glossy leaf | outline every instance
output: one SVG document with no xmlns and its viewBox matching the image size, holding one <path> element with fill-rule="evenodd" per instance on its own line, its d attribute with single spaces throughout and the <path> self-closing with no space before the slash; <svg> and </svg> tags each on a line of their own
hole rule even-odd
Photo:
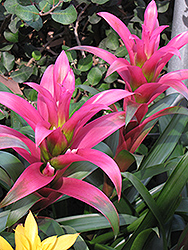
<svg viewBox="0 0 188 250">
<path fill-rule="evenodd" d="M 45 233 L 46 236 L 58 235 L 59 236 L 64 234 L 64 230 L 62 229 L 57 221 L 51 218 L 46 217 L 45 219 L 45 217 L 39 218 L 41 217 L 38 218 L 39 224 L 39 229 L 44 233 Z"/>
<path fill-rule="evenodd" d="M 9 227 L 13 225 L 15 223 L 27 213 L 28 211 L 40 198 L 33 194 L 30 195 L 14 203 L 11 207 L 11 208 L 7 221 L 6 226 Z"/>
<path fill-rule="evenodd" d="M 77 16 L 77 14 L 76 10 L 73 5 L 69 5 L 66 9 L 62 10 L 57 10 L 57 9 L 52 12 L 51 15 L 53 20 L 64 25 L 68 25 L 72 23 L 76 20 Z"/>
<path fill-rule="evenodd" d="M 14 43 L 18 42 L 18 32 L 14 33 L 6 31 L 5 30 L 4 35 L 5 39 L 10 42 Z"/>
<path fill-rule="evenodd" d="M 95 68 L 92 68 L 89 72 L 87 76 L 88 83 L 92 86 L 94 86 L 99 83 L 102 77 L 102 73 L 100 69 L 97 67 L 93 67 Z"/>
<path fill-rule="evenodd" d="M 106 47 L 112 50 L 116 50 L 119 46 L 119 42 L 118 37 L 114 32 L 111 32 L 107 37 L 105 41 L 105 43 Z"/>
<path fill-rule="evenodd" d="M 12 185 L 11 180 L 10 176 L 8 176 L 8 175 L 1 167 L 0 169 L 0 184 L 5 190 L 9 190 L 11 187 L 11 183 Z"/>
<path fill-rule="evenodd" d="M 23 66 L 17 71 L 13 71 L 11 74 L 11 78 L 12 76 L 13 80 L 19 83 L 22 83 L 29 79 L 29 78 L 32 74 L 33 73 L 33 69 L 30 67 Z"/>
<path fill-rule="evenodd" d="M 110 228 L 110 224 L 104 217 L 99 214 L 94 213 L 94 214 L 70 216 L 71 217 L 61 218 L 56 220 L 63 225 L 68 225 L 74 228 L 76 231 L 81 232 L 86 232 L 90 231 L 103 229 L 108 228 Z M 119 216 L 120 222 L 120 226 L 122 226 L 130 224 L 134 221 L 135 221 L 136 218 L 137 217 L 126 214 L 120 214 Z"/>
<path fill-rule="evenodd" d="M 137 179 L 133 174 L 126 172 L 128 173 L 124 173 L 124 176 L 130 181 L 140 194 L 154 216 L 158 222 L 160 226 L 160 228 L 162 232 L 164 245 L 164 249 L 167 249 L 167 241 L 165 233 L 164 224 L 162 219 L 162 215 L 157 204 L 153 198 L 150 194 L 149 192 L 142 182 Z"/>
<path fill-rule="evenodd" d="M 149 236 L 152 232 L 156 232 L 155 231 L 153 228 L 149 228 L 149 229 L 144 230 L 137 236 L 130 249 L 131 250 L 137 249 L 138 250 L 143 250 L 143 249 L 145 245 L 146 239 L 148 238 L 148 234 Z"/>
<path fill-rule="evenodd" d="M 7 52 L 2 52 L 2 56 L 1 60 L 3 64 L 3 65 L 6 69 L 7 71 L 11 71 L 13 69 L 15 62 L 15 57 L 11 54 Z"/>
<path fill-rule="evenodd" d="M 13 155 L 7 152 L 1 151 L 0 152 L 0 163 L 1 167 L 5 170 L 14 182 L 16 181 L 16 180 L 24 170 L 25 168 L 19 159 L 17 158 Z"/>
<path fill-rule="evenodd" d="M 79 60 L 78 65 L 78 69 L 83 72 L 87 71 L 92 67 L 93 61 L 92 55 L 89 55 L 85 58 L 83 58 Z"/>
<path fill-rule="evenodd" d="M 0 232 L 4 231 L 6 229 L 6 225 L 7 221 L 10 211 L 11 210 L 6 210 L 8 211 L 1 211 L 0 216 Z"/>
<path fill-rule="evenodd" d="M 23 6 L 19 5 L 18 4 L 15 8 L 14 12 L 19 18 L 24 20 L 25 21 L 30 21 L 34 22 L 39 18 L 38 14 L 39 12 L 37 8 L 33 5 Z"/>
<path fill-rule="evenodd" d="M 102 4 L 103 4 L 109 1 L 110 0 L 92 0 L 93 3 Z"/>
<path fill-rule="evenodd" d="M 182 133 L 186 125 L 188 120 L 188 116 L 177 115 L 175 116 L 174 116 L 166 129 L 160 137 L 156 142 L 149 154 L 144 160 L 141 165 L 140 167 L 141 169 L 146 168 L 150 166 L 164 162 L 171 153 L 176 145 L 181 136 Z"/>
<path fill-rule="evenodd" d="M 176 166 L 174 170 L 163 187 L 156 201 L 158 207 L 163 219 L 164 223 L 166 223 L 173 215 L 178 205 L 181 198 L 180 195 L 187 181 L 188 177 L 188 170 L 187 166 L 188 162 L 188 154 L 187 152 L 184 156 Z M 156 226 L 157 224 L 151 212 L 152 211 L 149 211 L 144 218 L 144 220 L 140 224 L 132 236 L 127 242 L 122 249 L 125 250 L 130 249 L 133 243 L 136 238 L 143 230 L 151 228 Z M 148 237 L 150 233 L 151 232 L 148 232 Z M 147 240 L 147 237 L 145 237 L 145 240 Z"/>
</svg>

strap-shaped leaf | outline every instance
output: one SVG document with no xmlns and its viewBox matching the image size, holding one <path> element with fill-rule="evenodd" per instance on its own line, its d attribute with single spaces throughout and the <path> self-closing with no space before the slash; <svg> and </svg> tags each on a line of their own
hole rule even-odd
<svg viewBox="0 0 188 250">
<path fill-rule="evenodd" d="M 182 159 L 181 159 L 163 187 L 156 201 L 158 207 L 163 217 L 163 220 L 165 224 L 174 213 L 178 205 L 181 198 L 180 195 L 188 179 L 188 151 Z M 157 224 L 156 220 L 151 211 L 149 211 L 144 218 L 132 236 L 126 243 L 122 249 L 123 250 L 129 250 L 137 236 L 144 230 L 150 228 L 155 227 Z"/>
<path fill-rule="evenodd" d="M 97 213 L 92 213 L 94 214 L 88 214 L 72 216 L 64 218 L 57 219 L 57 222 L 61 223 L 64 226 L 70 226 L 74 228 L 77 232 L 86 232 L 94 230 L 98 230 L 102 229 L 109 228 L 111 227 L 109 222 L 101 215 Z M 131 224 L 137 217 L 127 214 L 121 214 L 119 215 L 120 221 L 120 226 Z M 113 240 L 114 236 L 112 233 L 112 238 Z"/>
<path fill-rule="evenodd" d="M 25 168 L 19 159 L 17 158 L 13 155 L 7 152 L 1 151 L 0 152 L 0 163 L 1 167 L 5 170 L 14 182 L 16 181 L 16 180 L 23 171 Z"/>
<path fill-rule="evenodd" d="M 156 142 L 148 155 L 143 161 L 140 166 L 141 169 L 143 169 L 153 165 L 159 164 L 164 162 L 169 156 L 177 144 L 178 141 L 186 125 L 188 120 L 188 116 L 178 115 L 174 115 L 174 116 L 168 126 Z"/>
<path fill-rule="evenodd" d="M 162 218 L 163 220 L 163 217 L 159 208 L 152 196 L 150 194 L 146 187 L 144 185 L 137 177 L 130 173 L 126 172 L 125 174 L 124 172 L 124 176 L 128 178 L 129 180 L 134 186 L 140 194 L 144 200 L 145 202 L 148 206 L 150 210 L 157 220 L 159 224 L 163 235 L 164 249 L 167 249 L 167 243 L 166 239 L 165 234 L 164 224 Z"/>
</svg>

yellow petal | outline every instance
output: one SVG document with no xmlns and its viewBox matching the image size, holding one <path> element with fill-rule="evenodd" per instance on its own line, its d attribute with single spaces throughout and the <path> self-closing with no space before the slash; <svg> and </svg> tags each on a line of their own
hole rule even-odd
<svg viewBox="0 0 188 250">
<path fill-rule="evenodd" d="M 80 235 L 77 233 L 75 234 L 69 234 L 63 235 L 59 237 L 58 236 L 57 242 L 53 250 L 66 250 L 70 248 L 75 242 L 77 238 Z"/>
<path fill-rule="evenodd" d="M 18 225 L 15 230 L 15 240 L 16 250 L 29 250 L 31 249 L 31 245 L 29 241 L 25 235 L 24 233 L 25 231 L 22 225 Z"/>
<path fill-rule="evenodd" d="M 31 249 L 36 249 L 38 242 L 38 227 L 34 217 L 31 212 L 32 211 L 30 211 L 26 218 L 24 227 L 25 229 L 25 235 L 28 239 L 32 247 Z"/>
<path fill-rule="evenodd" d="M 25 230 L 22 224 L 21 224 L 17 225 L 17 226 L 15 230 L 15 234 L 19 233 L 18 232 L 24 235 L 25 235 Z"/>
<path fill-rule="evenodd" d="M 40 247 L 40 248 L 37 249 L 39 250 L 52 250 L 54 249 L 54 245 L 55 245 L 57 240 L 57 236 L 51 236 L 53 237 L 49 237 L 42 241 Z"/>
<path fill-rule="evenodd" d="M 0 237 L 0 250 L 13 250 L 13 249 L 7 241 L 1 236 Z"/>
</svg>

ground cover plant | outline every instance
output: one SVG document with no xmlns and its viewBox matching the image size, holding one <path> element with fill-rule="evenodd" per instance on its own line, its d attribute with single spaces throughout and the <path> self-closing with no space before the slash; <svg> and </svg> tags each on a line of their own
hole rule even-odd
<svg viewBox="0 0 188 250">
<path fill-rule="evenodd" d="M 184 69 L 168 72 L 168 62 L 174 56 L 180 57 L 180 49 L 188 43 L 188 32 L 183 32 L 170 40 L 173 9 L 173 1 L 123 1 L 100 0 L 82 1 L 38 0 L 34 1 L 6 0 L 0 4 L 0 52 L 1 56 L 0 67 L 0 105 L 1 110 L 0 139 L 0 249 L 83 249 L 187 249 L 187 178 L 188 174 L 187 133 L 188 110 L 186 104 L 179 102 L 177 106 L 172 106 L 179 93 L 183 96 L 185 103 L 188 98 L 188 90 L 184 82 L 188 77 L 188 69 Z M 178 92 L 167 96 L 165 91 L 171 86 Z"/>
</svg>

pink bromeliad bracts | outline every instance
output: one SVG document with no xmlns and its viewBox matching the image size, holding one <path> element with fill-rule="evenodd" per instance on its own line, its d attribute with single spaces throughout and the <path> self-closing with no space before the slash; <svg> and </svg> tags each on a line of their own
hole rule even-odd
<svg viewBox="0 0 188 250">
<path fill-rule="evenodd" d="M 188 43 L 188 31 L 184 32 L 171 39 L 166 46 L 159 48 L 160 34 L 167 26 L 159 26 L 157 8 L 155 1 L 152 0 L 146 8 L 144 16 L 144 22 L 142 26 L 142 37 L 140 38 L 135 35 L 131 34 L 129 30 L 122 21 L 112 14 L 105 12 L 98 13 L 98 15 L 105 19 L 112 28 L 118 33 L 128 52 L 129 60 L 122 58 L 118 58 L 113 54 L 103 49 L 90 46 L 77 46 L 71 49 L 83 50 L 92 53 L 106 61 L 110 66 L 107 72 L 106 76 L 108 76 L 115 71 L 117 71 L 125 83 L 125 89 L 134 93 L 134 95 L 124 99 L 124 104 L 123 108 L 126 114 L 126 126 L 121 128 L 120 127 L 119 144 L 116 152 L 115 159 L 122 171 L 126 170 L 132 161 L 126 160 L 127 154 L 123 157 L 123 151 L 128 153 L 134 153 L 135 151 L 152 128 L 152 126 L 146 128 L 149 122 L 163 115 L 164 115 L 178 111 L 174 108 L 167 108 L 156 113 L 145 119 L 145 116 L 148 111 L 148 106 L 153 100 L 170 87 L 175 89 L 187 99 L 188 99 L 188 89 L 182 81 L 188 78 L 188 69 L 184 69 L 170 72 L 161 76 L 161 71 L 170 59 L 175 55 L 180 57 L 179 49 Z"/>
<path fill-rule="evenodd" d="M 1 142 L 0 149 L 12 148 L 30 163 L 14 184 L 0 205 L 5 206 L 15 202 L 20 199 L 34 193 L 39 197 L 40 208 L 43 208 L 57 200 L 64 194 L 78 199 L 89 204 L 97 209 L 107 217 L 111 224 L 116 234 L 118 230 L 118 215 L 116 209 L 106 195 L 96 187 L 80 179 L 70 178 L 64 174 L 67 169 L 73 162 L 84 161 L 88 161 L 98 166 L 107 174 L 114 184 L 120 199 L 121 192 L 121 175 L 118 167 L 114 160 L 104 153 L 92 148 L 115 131 L 125 124 L 125 116 L 124 112 L 111 113 L 100 117 L 92 121 L 89 120 L 100 110 L 111 110 L 108 106 L 121 99 L 133 94 L 126 90 L 108 90 L 100 93 L 94 96 L 87 101 L 76 111 L 70 117 L 69 112 L 69 108 L 72 95 L 75 89 L 75 80 L 73 72 L 69 65 L 67 57 L 64 50 L 56 60 L 55 65 L 50 65 L 46 70 L 39 85 L 31 82 L 27 84 L 38 92 L 37 109 L 24 99 L 11 93 L 5 92 L 0 92 L 0 102 L 23 117 L 35 132 L 35 142 L 19 132 L 7 126 L 0 125 L 0 134 Z"/>
</svg>

